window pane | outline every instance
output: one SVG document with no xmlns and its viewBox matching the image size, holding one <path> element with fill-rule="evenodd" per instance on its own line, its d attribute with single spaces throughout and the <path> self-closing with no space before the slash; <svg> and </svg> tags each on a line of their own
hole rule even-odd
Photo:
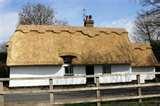
<svg viewBox="0 0 160 106">
<path fill-rule="evenodd" d="M 66 66 L 65 69 L 65 74 L 66 76 L 70 76 L 73 75 L 73 67 L 71 66 Z"/>
</svg>

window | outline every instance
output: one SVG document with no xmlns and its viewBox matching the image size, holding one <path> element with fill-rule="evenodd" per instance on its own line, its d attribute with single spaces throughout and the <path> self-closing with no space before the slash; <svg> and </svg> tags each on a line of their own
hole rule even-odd
<svg viewBox="0 0 160 106">
<path fill-rule="evenodd" d="M 111 65 L 109 64 L 105 64 L 101 67 L 103 68 L 103 74 L 107 73 L 111 73 Z"/>
<path fill-rule="evenodd" d="M 64 67 L 65 69 L 65 76 L 73 76 L 73 67 L 70 65 Z"/>
<path fill-rule="evenodd" d="M 73 72 L 72 59 L 76 57 L 75 56 L 71 56 L 67 55 L 65 56 L 61 56 L 63 59 L 65 66 L 64 65 L 65 72 L 65 76 L 73 76 L 74 75 Z"/>
</svg>

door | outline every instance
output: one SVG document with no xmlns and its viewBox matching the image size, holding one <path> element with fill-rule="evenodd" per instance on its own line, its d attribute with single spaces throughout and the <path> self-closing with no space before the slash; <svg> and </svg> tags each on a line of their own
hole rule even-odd
<svg viewBox="0 0 160 106">
<path fill-rule="evenodd" d="M 86 75 L 94 75 L 94 65 L 87 65 L 86 68 Z M 91 77 L 89 78 L 86 79 L 87 84 L 94 84 L 94 77 Z"/>
</svg>

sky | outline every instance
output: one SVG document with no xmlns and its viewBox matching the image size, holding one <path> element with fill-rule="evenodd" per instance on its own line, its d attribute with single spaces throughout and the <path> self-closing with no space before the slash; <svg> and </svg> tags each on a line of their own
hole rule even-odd
<svg viewBox="0 0 160 106">
<path fill-rule="evenodd" d="M 96 28 L 97 27 L 117 27 L 124 28 L 131 33 L 133 28 L 133 23 L 136 17 L 138 12 L 140 11 L 142 7 L 135 1 L 137 0 L 0 0 L 0 43 L 3 42 L 7 42 L 9 38 L 13 33 L 15 31 L 16 27 L 18 24 L 18 14 L 19 12 L 26 3 L 41 3 L 46 5 L 49 6 L 54 9 L 57 19 L 63 20 L 67 21 L 69 25 L 74 26 L 83 26 L 83 15 L 84 13 L 83 9 L 86 9 L 85 14 L 89 15 L 91 14 L 94 20 Z"/>
</svg>

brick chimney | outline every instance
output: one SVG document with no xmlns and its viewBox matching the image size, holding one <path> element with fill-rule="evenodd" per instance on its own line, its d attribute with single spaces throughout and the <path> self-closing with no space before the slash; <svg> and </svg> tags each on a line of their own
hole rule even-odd
<svg viewBox="0 0 160 106">
<path fill-rule="evenodd" d="M 85 16 L 84 21 L 84 26 L 87 27 L 94 27 L 94 21 L 92 20 L 92 16 L 91 15 L 87 16 L 89 15 Z"/>
</svg>

